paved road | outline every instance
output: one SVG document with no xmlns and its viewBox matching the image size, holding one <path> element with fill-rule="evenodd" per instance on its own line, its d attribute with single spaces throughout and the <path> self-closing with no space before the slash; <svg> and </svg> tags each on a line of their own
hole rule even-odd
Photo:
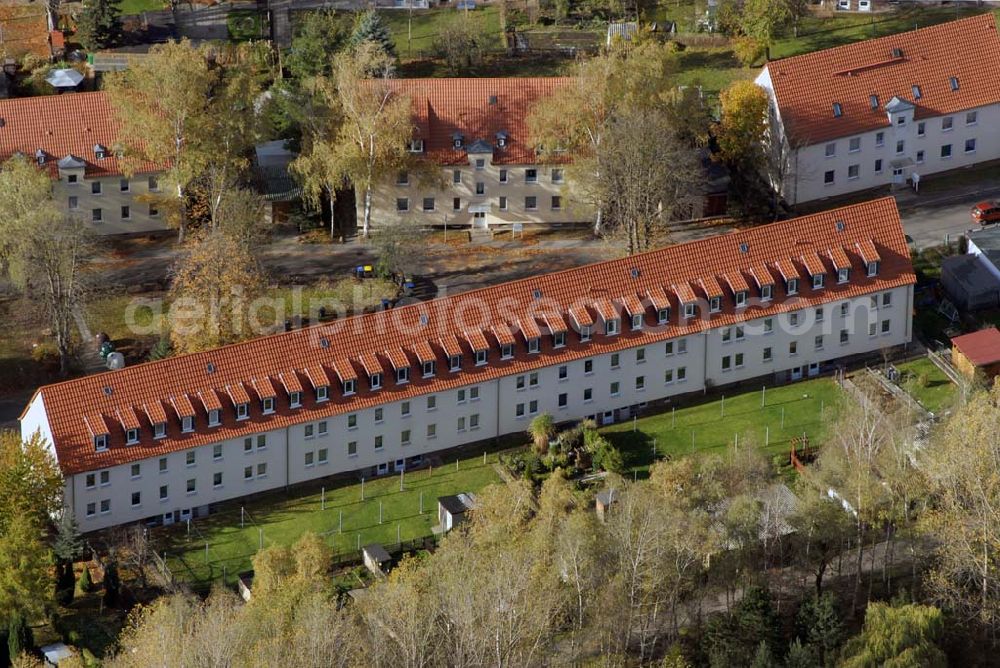
<svg viewBox="0 0 1000 668">
<path fill-rule="evenodd" d="M 919 248 L 942 244 L 976 226 L 971 222 L 970 211 L 973 205 L 981 200 L 1000 197 L 1000 186 L 989 183 L 976 183 L 952 192 L 917 195 L 908 194 L 898 196 L 897 199 L 906 232 L 913 239 L 912 243 Z"/>
</svg>

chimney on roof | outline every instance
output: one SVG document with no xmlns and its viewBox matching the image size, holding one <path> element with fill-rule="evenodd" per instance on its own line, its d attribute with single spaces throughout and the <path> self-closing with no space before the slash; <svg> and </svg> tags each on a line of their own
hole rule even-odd
<svg viewBox="0 0 1000 668">
<path fill-rule="evenodd" d="M 497 105 L 498 101 L 498 99 L 497 95 L 490 95 L 488 99 L 488 104 L 492 106 L 493 106 Z"/>
</svg>

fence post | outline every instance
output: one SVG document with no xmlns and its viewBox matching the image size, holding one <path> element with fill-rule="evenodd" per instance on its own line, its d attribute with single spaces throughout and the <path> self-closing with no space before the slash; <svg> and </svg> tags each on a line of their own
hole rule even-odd
<svg viewBox="0 0 1000 668">
<path fill-rule="evenodd" d="M 364 484 L 365 480 L 363 476 L 361 479 L 361 500 L 363 501 L 365 500 L 364 491 Z"/>
<path fill-rule="evenodd" d="M 338 533 L 342 533 L 343 521 L 343 512 L 341 509 L 339 512 L 339 520 Z"/>
<path fill-rule="evenodd" d="M 721 399 L 721 417 L 724 417 L 725 413 L 725 395 L 723 395 Z"/>
<path fill-rule="evenodd" d="M 241 505 L 241 529 L 245 528 L 245 507 Z"/>
<path fill-rule="evenodd" d="M 400 471 L 400 492 L 404 491 L 404 471 L 402 468 Z"/>
<path fill-rule="evenodd" d="M 762 386 L 761 405 L 762 410 L 765 406 L 765 398 L 766 386 Z"/>
<path fill-rule="evenodd" d="M 419 514 L 423 515 L 423 491 L 421 491 L 419 495 Z"/>
<path fill-rule="evenodd" d="M 383 506 L 382 501 L 379 501 L 379 524 L 383 524 Z"/>
<path fill-rule="evenodd" d="M 206 566 L 209 562 L 209 544 L 206 540 L 205 547 L 205 560 Z"/>
<path fill-rule="evenodd" d="M 259 550 L 263 550 L 263 529 L 259 527 Z"/>
<path fill-rule="evenodd" d="M 325 486 L 321 488 L 321 510 L 325 511 Z"/>
</svg>

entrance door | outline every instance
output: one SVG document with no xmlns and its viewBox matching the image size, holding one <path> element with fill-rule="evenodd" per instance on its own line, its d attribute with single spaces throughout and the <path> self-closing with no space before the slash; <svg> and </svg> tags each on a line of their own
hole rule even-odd
<svg viewBox="0 0 1000 668">
<path fill-rule="evenodd" d="M 893 168 L 892 174 L 893 184 L 903 184 L 905 180 L 904 177 L 904 171 L 902 167 Z"/>
<path fill-rule="evenodd" d="M 808 376 L 811 377 L 818 375 L 819 371 L 819 363 L 814 362 L 809 364 L 808 371 Z"/>
<path fill-rule="evenodd" d="M 602 425 L 609 425 L 614 423 L 614 411 L 604 411 L 602 419 Z"/>
<path fill-rule="evenodd" d="M 473 227 L 477 229 L 487 229 L 487 214 L 484 212 L 475 212 L 473 215 Z"/>
<path fill-rule="evenodd" d="M 791 373 L 791 380 L 796 381 L 794 380 L 799 380 L 803 377 L 802 366 L 792 368 Z"/>
</svg>

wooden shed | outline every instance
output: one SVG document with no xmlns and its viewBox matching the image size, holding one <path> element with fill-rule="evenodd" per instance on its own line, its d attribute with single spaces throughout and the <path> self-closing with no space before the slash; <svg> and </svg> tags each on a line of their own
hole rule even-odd
<svg viewBox="0 0 1000 668">
<path fill-rule="evenodd" d="M 958 371 L 970 380 L 974 378 L 977 371 L 981 371 L 985 376 L 986 381 L 990 381 L 1000 373 L 1000 331 L 994 326 L 971 333 L 952 338 L 952 363 Z"/>
</svg>

